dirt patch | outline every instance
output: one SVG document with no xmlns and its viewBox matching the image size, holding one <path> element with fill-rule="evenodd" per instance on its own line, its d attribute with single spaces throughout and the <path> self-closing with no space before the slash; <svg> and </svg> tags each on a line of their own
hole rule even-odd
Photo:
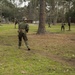
<svg viewBox="0 0 75 75">
<path fill-rule="evenodd" d="M 71 39 L 75 37 L 75 35 L 71 34 L 66 34 L 68 35 L 64 34 L 52 34 L 38 35 L 35 34 L 31 35 L 31 34 L 27 37 L 30 37 L 28 38 L 32 40 L 30 40 L 32 48 L 34 48 L 35 45 L 35 49 L 36 48 L 38 49 L 34 51 L 34 53 L 38 53 L 43 56 L 44 56 L 53 60 L 62 63 L 60 64 L 72 65 L 70 66 L 75 66 L 75 59 L 74 58 L 72 59 L 66 59 L 64 58 L 64 54 L 70 51 L 72 52 L 70 54 L 74 53 L 75 56 L 74 49 L 75 51 L 75 41 L 74 43 Z"/>
<path fill-rule="evenodd" d="M 75 66 L 75 58 L 70 58 L 72 59 L 63 59 L 70 64 L 70 65 Z"/>
<path fill-rule="evenodd" d="M 43 52 L 38 50 L 33 51 L 33 50 L 30 51 L 35 54 L 37 53 L 43 56 L 52 60 L 60 63 L 64 65 L 65 63 L 65 65 L 69 65 L 74 67 L 75 65 L 75 58 L 71 59 L 64 59 L 64 58 L 57 55 L 55 55 L 51 53 L 44 51 Z"/>
</svg>

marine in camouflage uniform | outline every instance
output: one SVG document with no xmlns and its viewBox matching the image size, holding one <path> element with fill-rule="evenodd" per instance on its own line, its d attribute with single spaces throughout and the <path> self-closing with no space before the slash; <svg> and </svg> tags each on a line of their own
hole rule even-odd
<svg viewBox="0 0 75 75">
<path fill-rule="evenodd" d="M 69 17 L 68 20 L 69 32 L 71 29 L 71 17 Z"/>
<path fill-rule="evenodd" d="M 28 40 L 26 32 L 27 33 L 29 31 L 29 27 L 25 20 L 22 21 L 24 22 L 19 23 L 18 27 L 18 31 L 19 35 L 18 34 L 19 42 L 19 49 L 21 47 L 22 39 L 23 39 L 25 43 L 27 48 L 28 48 L 29 51 L 30 49 L 28 44 Z"/>
</svg>

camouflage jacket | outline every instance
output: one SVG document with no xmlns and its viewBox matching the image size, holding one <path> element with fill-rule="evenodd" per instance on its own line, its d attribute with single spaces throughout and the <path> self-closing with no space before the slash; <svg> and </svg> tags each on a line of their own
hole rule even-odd
<svg viewBox="0 0 75 75">
<path fill-rule="evenodd" d="M 22 23 L 19 23 L 18 30 L 19 28 L 19 32 L 25 33 L 29 31 L 29 25 L 24 22 L 20 22 Z"/>
</svg>

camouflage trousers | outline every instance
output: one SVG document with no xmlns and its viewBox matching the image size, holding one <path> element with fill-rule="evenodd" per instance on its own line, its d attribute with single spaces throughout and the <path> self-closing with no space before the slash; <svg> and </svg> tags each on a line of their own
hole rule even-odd
<svg viewBox="0 0 75 75">
<path fill-rule="evenodd" d="M 21 47 L 22 42 L 22 38 L 23 39 L 27 48 L 29 48 L 28 44 L 28 40 L 26 34 L 21 32 L 19 32 L 18 39 L 19 39 L 19 43 L 18 46 Z"/>
</svg>

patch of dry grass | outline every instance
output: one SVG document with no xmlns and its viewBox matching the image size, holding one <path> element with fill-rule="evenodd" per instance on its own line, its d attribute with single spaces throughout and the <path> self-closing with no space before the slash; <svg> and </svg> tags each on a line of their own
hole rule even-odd
<svg viewBox="0 0 75 75">
<path fill-rule="evenodd" d="M 50 55 L 53 60 L 54 57 L 58 57 L 59 59 L 59 61 L 63 59 L 63 61 L 65 61 L 69 63 L 68 59 L 69 60 L 73 58 L 75 58 L 75 41 L 71 39 L 74 39 L 75 35 L 73 34 L 51 34 L 41 35 L 31 34 L 29 35 L 28 35 L 31 48 L 33 49 L 31 50 L 35 50 L 37 53 L 37 51 L 40 52 L 41 50 L 41 54 L 46 55 L 50 56 L 48 55 Z M 75 64 L 75 60 L 73 61 L 69 61 L 73 63 L 72 65 L 75 65 L 74 62 Z M 67 60 L 68 61 L 65 60 L 66 58 Z M 53 59 L 52 57 L 53 55 Z M 57 62 L 57 59 L 56 60 Z"/>
</svg>

